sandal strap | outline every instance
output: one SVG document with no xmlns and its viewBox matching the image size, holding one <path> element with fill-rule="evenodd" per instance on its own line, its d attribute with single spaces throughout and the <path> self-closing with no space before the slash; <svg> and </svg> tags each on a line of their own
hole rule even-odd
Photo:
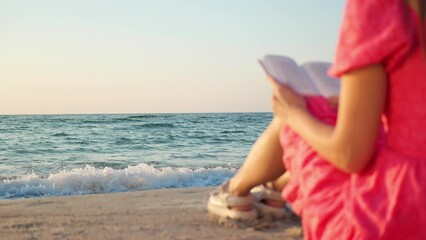
<svg viewBox="0 0 426 240">
<path fill-rule="evenodd" d="M 268 188 L 262 184 L 262 185 L 257 186 L 257 191 L 261 193 L 261 197 L 262 199 L 266 199 L 278 201 L 284 201 L 282 198 L 281 193 L 280 191 Z"/>
<path fill-rule="evenodd" d="M 251 195 L 243 196 L 235 196 L 228 194 L 230 193 L 226 193 L 222 195 L 224 201 L 228 207 L 239 207 L 243 206 L 252 205 L 253 203 L 253 199 Z"/>
<path fill-rule="evenodd" d="M 246 196 L 239 196 L 231 195 L 228 191 L 228 189 L 229 181 L 228 181 L 222 185 L 215 191 L 212 194 L 217 196 L 221 201 L 222 203 L 228 207 L 239 207 L 243 206 L 252 205 L 254 200 L 253 196 L 250 193 Z"/>
<path fill-rule="evenodd" d="M 265 194 L 267 199 L 276 200 L 284 201 L 283 200 L 281 194 L 281 192 L 276 190 L 270 189 L 265 187 Z"/>
</svg>

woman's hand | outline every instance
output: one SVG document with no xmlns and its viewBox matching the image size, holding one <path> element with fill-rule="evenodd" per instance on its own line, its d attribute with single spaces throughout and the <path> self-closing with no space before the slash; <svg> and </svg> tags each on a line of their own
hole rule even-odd
<svg viewBox="0 0 426 240">
<path fill-rule="evenodd" d="M 305 112 L 307 111 L 305 99 L 300 95 L 294 91 L 289 87 L 281 84 L 275 80 L 272 76 L 266 77 L 273 87 L 273 91 L 272 104 L 274 115 L 275 116 L 281 119 L 285 122 L 291 127 L 295 116 L 297 112 Z"/>
</svg>

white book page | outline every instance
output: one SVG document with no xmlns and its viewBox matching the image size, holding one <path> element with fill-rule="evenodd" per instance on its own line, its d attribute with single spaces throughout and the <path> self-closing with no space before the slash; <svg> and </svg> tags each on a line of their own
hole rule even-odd
<svg viewBox="0 0 426 240">
<path fill-rule="evenodd" d="M 326 97 L 339 96 L 340 92 L 340 82 L 337 78 L 333 78 L 327 75 L 327 72 L 331 65 L 331 63 L 323 62 L 309 62 L 302 65 L 301 68 L 305 71 L 321 94 L 321 95 Z"/>
<path fill-rule="evenodd" d="M 303 95 L 320 95 L 319 91 L 311 81 L 310 77 L 304 72 L 293 59 L 284 56 L 272 55 L 266 55 L 263 59 L 259 61 L 266 73 L 276 79 L 279 83 L 285 84 L 289 86 L 297 92 Z"/>
</svg>

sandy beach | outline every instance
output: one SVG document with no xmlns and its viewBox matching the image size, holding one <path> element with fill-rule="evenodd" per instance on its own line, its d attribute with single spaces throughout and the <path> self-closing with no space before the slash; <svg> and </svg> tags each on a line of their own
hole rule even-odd
<svg viewBox="0 0 426 240">
<path fill-rule="evenodd" d="M 207 197 L 212 188 L 180 188 L 176 189 L 154 190 L 132 192 L 75 196 L 22 199 L 0 201 L 0 239 L 302 239 L 300 224 L 297 218 L 291 216 L 282 220 L 263 219 L 247 223 L 236 222 L 215 217 L 208 214 L 205 207 Z"/>
</svg>

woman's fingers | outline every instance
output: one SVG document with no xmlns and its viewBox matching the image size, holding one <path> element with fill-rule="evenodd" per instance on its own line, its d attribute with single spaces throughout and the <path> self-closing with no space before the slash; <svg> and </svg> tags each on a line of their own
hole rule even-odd
<svg viewBox="0 0 426 240">
<path fill-rule="evenodd" d="M 277 80 L 270 75 L 267 75 L 266 80 L 267 78 L 267 80 L 271 85 L 274 90 L 276 89 L 279 84 Z"/>
<path fill-rule="evenodd" d="M 282 86 L 282 84 L 280 83 L 274 78 L 270 75 L 267 75 L 267 79 L 268 81 L 271 85 L 274 91 L 274 92 L 278 92 L 279 90 Z"/>
<path fill-rule="evenodd" d="M 273 88 L 274 95 L 279 98 L 280 101 L 283 101 L 284 99 L 284 97 L 282 97 L 286 94 L 285 90 L 289 88 L 288 87 L 284 85 L 279 82 L 274 78 L 268 74 L 267 79 L 269 81 Z"/>
<path fill-rule="evenodd" d="M 304 98 L 290 87 L 286 85 L 280 83 L 275 79 L 271 76 L 267 76 L 267 79 L 273 87 L 273 91 L 272 104 L 274 115 L 277 116 L 283 117 L 284 119 L 288 118 L 291 114 L 292 110 L 299 109 L 306 109 L 306 103 Z"/>
<path fill-rule="evenodd" d="M 278 96 L 274 95 L 273 95 L 271 100 L 272 104 L 272 111 L 273 109 L 274 116 L 285 119 L 286 117 L 286 112 L 287 107 L 288 107 L 286 103 L 281 101 Z"/>
</svg>

